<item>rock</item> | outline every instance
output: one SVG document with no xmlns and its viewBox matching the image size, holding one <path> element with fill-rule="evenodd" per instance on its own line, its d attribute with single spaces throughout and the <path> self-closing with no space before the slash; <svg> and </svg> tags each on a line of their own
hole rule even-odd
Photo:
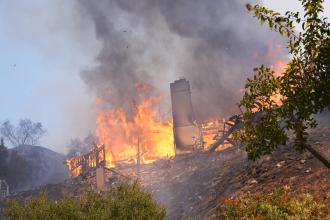
<svg viewBox="0 0 330 220">
<path fill-rule="evenodd" d="M 285 161 L 280 161 L 280 162 L 276 164 L 276 167 L 280 168 L 281 167 L 285 164 Z"/>
<path fill-rule="evenodd" d="M 257 184 L 259 182 L 257 180 L 253 179 L 248 182 L 251 184 Z"/>
<path fill-rule="evenodd" d="M 310 173 L 311 172 L 311 168 L 309 168 L 304 172 L 306 173 Z"/>
</svg>

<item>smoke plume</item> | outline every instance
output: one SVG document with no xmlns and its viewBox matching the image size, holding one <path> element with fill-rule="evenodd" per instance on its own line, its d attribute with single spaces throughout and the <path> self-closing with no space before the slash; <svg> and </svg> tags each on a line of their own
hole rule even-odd
<svg viewBox="0 0 330 220">
<path fill-rule="evenodd" d="M 131 101 L 136 99 L 137 95 L 136 86 L 137 82 L 151 85 L 157 93 L 169 96 L 169 83 L 179 78 L 185 77 L 191 82 L 192 94 L 196 115 L 201 119 L 218 116 L 225 116 L 238 112 L 236 105 L 242 95 L 241 90 L 247 77 L 251 76 L 252 68 L 259 64 L 270 65 L 286 53 L 274 45 L 281 44 L 282 39 L 278 36 L 259 24 L 257 20 L 249 15 L 245 9 L 246 1 L 240 0 L 146 0 L 100 0 L 96 2 L 87 0 L 78 0 L 80 9 L 84 16 L 89 17 L 94 24 L 96 37 L 102 46 L 99 54 L 96 59 L 98 65 L 84 71 L 81 75 L 83 79 L 97 94 L 101 98 L 109 103 L 113 107 L 128 107 Z"/>
</svg>

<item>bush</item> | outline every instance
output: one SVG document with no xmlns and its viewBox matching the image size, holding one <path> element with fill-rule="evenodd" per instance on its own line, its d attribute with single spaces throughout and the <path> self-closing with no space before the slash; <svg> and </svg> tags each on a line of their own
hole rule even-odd
<svg viewBox="0 0 330 220">
<path fill-rule="evenodd" d="M 131 219 L 142 220 L 159 220 L 164 218 L 166 213 L 164 208 L 158 205 L 149 193 L 143 191 L 139 185 L 136 183 L 132 185 L 124 184 L 120 184 L 111 188 L 109 192 L 106 192 L 103 196 L 91 190 L 87 190 L 80 198 L 71 197 L 67 197 L 57 201 L 48 201 L 46 193 L 41 193 L 39 196 L 28 199 L 25 203 L 21 205 L 15 200 L 9 200 L 6 202 L 5 219 L 12 220 L 23 220 L 27 219 L 32 220 L 40 219 L 45 220 L 53 220 L 57 219 L 66 220 L 72 219 L 76 220 L 109 219 L 127 220 Z"/>
<path fill-rule="evenodd" d="M 281 219 L 294 220 L 330 219 L 330 214 L 326 205 L 321 201 L 317 201 L 315 198 L 308 194 L 303 194 L 297 197 L 294 197 L 289 194 L 286 188 L 280 188 L 268 194 L 263 194 L 257 193 L 252 195 L 248 194 L 232 199 L 226 199 L 220 209 L 221 219 L 244 219 L 277 220 Z"/>
</svg>

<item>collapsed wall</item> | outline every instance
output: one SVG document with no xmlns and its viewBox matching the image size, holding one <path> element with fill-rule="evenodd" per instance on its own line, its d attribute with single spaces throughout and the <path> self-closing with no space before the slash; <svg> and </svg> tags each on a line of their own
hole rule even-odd
<svg viewBox="0 0 330 220">
<path fill-rule="evenodd" d="M 196 143 L 200 138 L 200 132 L 199 128 L 195 122 L 194 112 L 192 106 L 190 86 L 189 82 L 185 79 L 180 79 L 170 84 L 172 106 L 173 124 L 174 140 L 175 144 L 176 154 L 178 154 L 193 150 L 196 145 Z"/>
</svg>

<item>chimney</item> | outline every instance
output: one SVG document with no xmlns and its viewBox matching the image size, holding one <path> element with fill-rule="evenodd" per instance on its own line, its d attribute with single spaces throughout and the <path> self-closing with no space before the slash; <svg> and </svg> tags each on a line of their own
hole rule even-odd
<svg viewBox="0 0 330 220">
<path fill-rule="evenodd" d="M 185 79 L 180 79 L 170 84 L 171 94 L 172 109 L 173 121 L 173 126 L 174 138 L 176 150 L 176 154 L 192 151 L 195 147 L 196 142 L 200 137 L 200 132 L 198 126 L 194 123 L 195 119 L 191 98 L 191 94 L 189 81 Z"/>
</svg>

